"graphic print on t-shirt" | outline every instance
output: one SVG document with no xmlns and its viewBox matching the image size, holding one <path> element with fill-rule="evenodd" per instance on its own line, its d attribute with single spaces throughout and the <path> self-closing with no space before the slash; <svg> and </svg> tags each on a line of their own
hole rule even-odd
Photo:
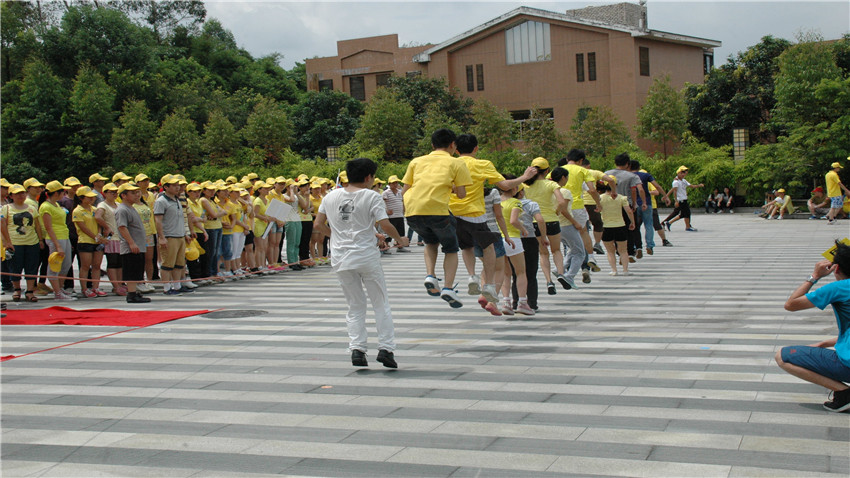
<svg viewBox="0 0 850 478">
<path fill-rule="evenodd" d="M 29 211 L 22 211 L 24 212 L 13 213 L 13 224 L 17 226 L 16 232 L 21 235 L 26 235 L 27 233 L 24 227 L 30 227 L 34 224 L 34 219 L 32 215 Z"/>
<path fill-rule="evenodd" d="M 351 216 L 355 210 L 354 203 L 354 199 L 345 199 L 339 207 L 340 219 L 345 221 L 349 221 Z"/>
</svg>

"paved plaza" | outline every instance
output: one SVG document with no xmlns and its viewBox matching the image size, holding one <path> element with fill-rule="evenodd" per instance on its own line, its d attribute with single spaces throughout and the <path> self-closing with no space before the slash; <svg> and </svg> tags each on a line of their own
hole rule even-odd
<svg viewBox="0 0 850 478">
<path fill-rule="evenodd" d="M 603 257 L 591 285 L 541 298 L 539 316 L 510 321 L 485 314 L 471 298 L 458 311 L 424 293 L 422 248 L 383 258 L 396 325 L 398 370 L 385 369 L 375 361 L 376 350 L 369 350 L 370 368 L 357 370 L 349 362 L 342 295 L 328 266 L 198 289 L 194 294 L 170 299 L 155 293 L 151 305 L 133 306 L 116 297 L 59 304 L 79 308 L 224 309 L 207 316 L 195 316 L 2 362 L 2 476 L 331 476 L 521 477 L 526 476 L 848 476 L 850 472 L 850 415 L 825 412 L 826 391 L 783 373 L 772 360 L 781 345 L 812 343 L 838 333 L 832 310 L 783 311 L 785 299 L 806 277 L 833 239 L 850 235 L 850 220 L 835 226 L 808 220 L 765 221 L 750 214 L 695 216 L 696 233 L 686 233 L 678 222 L 668 237 L 675 244 L 633 264 L 633 277 L 610 277 Z M 124 330 L 116 327 L 49 326 L 3 326 L 2 355 L 19 355 Z M 9 303 L 9 309 L 33 306 Z M 35 307 L 54 305 L 46 299 Z"/>
</svg>

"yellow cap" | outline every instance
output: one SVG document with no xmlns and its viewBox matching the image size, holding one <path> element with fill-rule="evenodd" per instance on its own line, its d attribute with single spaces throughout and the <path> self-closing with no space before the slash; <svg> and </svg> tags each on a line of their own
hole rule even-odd
<svg viewBox="0 0 850 478">
<path fill-rule="evenodd" d="M 185 249 L 185 258 L 190 261 L 197 260 L 200 255 L 196 241 L 192 241 Z"/>
<path fill-rule="evenodd" d="M 12 182 L 11 184 L 6 178 L 0 178 L 0 186 L 9 188 L 10 187 L 12 186 Z"/>
<path fill-rule="evenodd" d="M 233 184 L 238 182 L 236 177 L 234 176 L 228 176 L 225 180 L 225 182 L 229 184 Z"/>
<path fill-rule="evenodd" d="M 71 176 L 71 177 L 66 178 L 63 183 L 66 186 L 72 187 L 75 186 L 80 186 L 81 182 L 75 177 Z"/>
<path fill-rule="evenodd" d="M 118 191 L 118 186 L 111 182 L 104 185 L 103 190 L 104 192 L 109 191 Z"/>
<path fill-rule="evenodd" d="M 247 173 L 246 177 L 249 181 L 251 180 L 255 180 L 259 178 L 258 174 L 252 172 L 248 174 Z"/>
<path fill-rule="evenodd" d="M 61 269 L 61 267 L 65 257 L 64 252 L 59 252 L 57 251 L 50 254 L 48 260 L 50 270 L 58 273 Z"/>
<path fill-rule="evenodd" d="M 109 181 L 109 178 L 107 178 L 103 176 L 98 173 L 95 173 L 89 176 L 89 183 L 92 184 L 97 181 Z"/>
<path fill-rule="evenodd" d="M 686 166 L 682 165 L 677 169 L 677 175 L 680 172 L 684 171 L 688 171 L 689 170 Z"/>
<path fill-rule="evenodd" d="M 118 194 L 120 195 L 125 192 L 128 191 L 133 191 L 141 189 L 135 185 L 135 184 L 131 182 L 127 182 L 118 187 Z"/>
<path fill-rule="evenodd" d="M 310 183 L 310 187 L 311 189 L 316 188 L 321 188 L 322 183 L 319 181 L 314 181 Z"/>
<path fill-rule="evenodd" d="M 779 189 L 775 192 L 778 193 L 783 193 L 787 192 L 785 190 L 781 188 L 782 189 Z"/>
<path fill-rule="evenodd" d="M 178 179 L 178 181 L 186 181 L 186 177 L 181 174 L 176 174 L 175 173 L 174 178 Z"/>
<path fill-rule="evenodd" d="M 255 190 L 258 190 L 264 188 L 268 188 L 272 187 L 263 181 L 259 180 L 255 182 L 253 186 Z"/>
<path fill-rule="evenodd" d="M 303 186 L 309 184 L 309 182 L 308 178 L 301 178 L 303 179 L 299 179 L 295 184 L 300 187 L 301 186 Z"/>
<path fill-rule="evenodd" d="M 531 166 L 535 167 L 542 170 L 544 169 L 548 169 L 550 166 L 548 160 L 542 157 L 538 157 L 534 159 L 533 159 L 531 163 Z"/>
<path fill-rule="evenodd" d="M 189 191 L 199 191 L 203 189 L 201 185 L 197 183 L 193 182 L 193 183 L 188 184 L 186 190 Z"/>
<path fill-rule="evenodd" d="M 400 182 L 400 180 L 397 175 L 392 175 L 388 178 L 387 182 L 390 183 Z"/>
<path fill-rule="evenodd" d="M 69 187 L 64 185 L 58 181 L 54 180 L 47 183 L 45 187 L 48 192 L 52 193 L 56 192 L 60 190 L 67 190 L 71 188 Z"/>
<path fill-rule="evenodd" d="M 90 187 L 86 186 L 81 186 L 76 192 L 76 196 L 87 197 L 97 197 L 97 195 Z"/>
<path fill-rule="evenodd" d="M 28 189 L 28 188 L 33 187 L 40 187 L 45 186 L 45 185 L 33 177 L 31 177 L 24 181 L 23 186 L 24 187 Z"/>
<path fill-rule="evenodd" d="M 287 179 L 283 176 L 278 176 L 275 180 L 274 182 L 277 183 L 286 183 Z"/>
<path fill-rule="evenodd" d="M 146 180 L 150 180 L 149 176 L 143 173 L 141 173 L 135 176 L 135 182 L 137 183 Z"/>
<path fill-rule="evenodd" d="M 347 183 L 349 182 L 346 171 L 343 171 L 339 173 L 339 178 L 340 182 L 344 182 Z"/>
<path fill-rule="evenodd" d="M 18 184 L 10 184 L 9 189 L 9 194 L 15 194 L 23 192 L 26 192 L 26 190 L 22 185 Z"/>
<path fill-rule="evenodd" d="M 134 179 L 123 172 L 119 171 L 113 175 L 112 180 L 113 183 L 122 180 L 126 180 L 128 181 Z"/>
<path fill-rule="evenodd" d="M 831 164 L 831 168 L 833 169 L 840 168 L 838 169 L 843 169 L 843 167 L 839 162 L 835 162 Z M 850 157 L 848 157 L 848 160 L 850 160 Z"/>
<path fill-rule="evenodd" d="M 309 176 L 306 174 L 301 174 L 296 178 L 300 181 L 301 180 L 305 180 L 309 179 Z"/>
<path fill-rule="evenodd" d="M 179 182 L 179 179 L 174 176 L 170 174 L 167 174 L 161 177 L 161 184 L 174 184 Z"/>
</svg>

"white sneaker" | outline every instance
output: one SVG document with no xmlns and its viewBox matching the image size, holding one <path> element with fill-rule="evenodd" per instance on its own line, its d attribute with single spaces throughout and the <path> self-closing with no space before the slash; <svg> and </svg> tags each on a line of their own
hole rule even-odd
<svg viewBox="0 0 850 478">
<path fill-rule="evenodd" d="M 440 293 L 440 297 L 444 300 L 449 303 L 450 307 L 455 308 L 459 308 L 463 306 L 459 296 L 455 290 L 451 289 L 443 289 Z"/>
<path fill-rule="evenodd" d="M 498 303 L 499 301 L 499 294 L 496 288 L 496 284 L 485 284 L 482 290 L 481 289 L 481 294 L 489 301 L 487 302 Z"/>
<path fill-rule="evenodd" d="M 480 285 L 480 276 L 474 274 L 469 277 L 468 282 L 468 295 L 476 296 L 481 294 Z"/>
<path fill-rule="evenodd" d="M 187 288 L 194 289 L 198 287 L 198 285 L 191 281 L 184 281 L 181 285 Z"/>
<path fill-rule="evenodd" d="M 526 301 L 520 301 L 515 312 L 524 315 L 531 316 L 535 315 L 535 311 L 531 308 L 530 307 Z"/>
<path fill-rule="evenodd" d="M 511 304 L 510 300 L 506 298 L 505 300 L 500 303 L 499 308 L 500 312 L 504 315 L 507 316 L 511 316 L 515 315 L 515 313 L 511 306 Z"/>
<path fill-rule="evenodd" d="M 430 275 L 425 277 L 424 284 L 428 295 L 435 296 L 440 296 L 441 294 L 440 290 L 441 290 L 440 286 L 439 281 L 436 277 Z"/>
</svg>

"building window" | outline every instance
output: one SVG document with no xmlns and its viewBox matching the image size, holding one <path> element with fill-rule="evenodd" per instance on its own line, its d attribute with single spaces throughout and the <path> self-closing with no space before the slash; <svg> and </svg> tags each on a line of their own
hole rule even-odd
<svg viewBox="0 0 850 478">
<path fill-rule="evenodd" d="M 708 53 L 704 53 L 704 74 L 709 74 L 714 65 L 713 54 Z"/>
<path fill-rule="evenodd" d="M 506 61 L 508 65 L 532 62 L 546 61 L 551 60 L 550 29 L 550 24 L 531 21 L 527 21 L 505 31 L 506 45 Z"/>
<path fill-rule="evenodd" d="M 640 76 L 650 76 L 649 51 L 648 47 L 639 47 L 639 58 Z"/>
<path fill-rule="evenodd" d="M 422 72 L 420 71 L 410 71 L 406 72 L 406 77 L 409 78 L 413 78 L 421 76 Z"/>
<path fill-rule="evenodd" d="M 473 66 L 471 65 L 466 65 L 466 75 L 467 91 L 470 92 L 474 91 L 474 87 Z"/>
<path fill-rule="evenodd" d="M 365 101 L 365 84 L 363 76 L 353 76 L 349 78 L 350 95 L 354 98 L 361 101 Z"/>
<path fill-rule="evenodd" d="M 331 79 L 327 80 L 319 80 L 318 84 L 318 88 L 320 92 L 323 91 L 332 91 L 333 89 L 333 81 L 334 80 Z"/>
<path fill-rule="evenodd" d="M 391 77 L 391 73 L 384 73 L 376 75 L 376 83 L 377 87 L 383 87 L 387 86 L 389 82 L 389 78 Z"/>
<path fill-rule="evenodd" d="M 483 64 L 477 64 L 476 66 L 477 86 L 477 90 L 480 91 L 484 90 L 484 71 Z"/>
<path fill-rule="evenodd" d="M 576 54 L 576 66 L 577 82 L 585 82 L 584 58 L 584 54 L 578 53 L 580 54 Z"/>
<path fill-rule="evenodd" d="M 509 112 L 514 122 L 514 138 L 518 140 L 523 140 L 530 127 L 528 122 L 531 118 L 532 110 L 516 110 Z M 541 111 L 548 116 L 548 121 L 554 121 L 554 108 L 541 108 Z"/>
<path fill-rule="evenodd" d="M 595 52 L 590 52 L 587 54 L 588 70 L 588 81 L 596 81 L 596 63 Z"/>
</svg>

